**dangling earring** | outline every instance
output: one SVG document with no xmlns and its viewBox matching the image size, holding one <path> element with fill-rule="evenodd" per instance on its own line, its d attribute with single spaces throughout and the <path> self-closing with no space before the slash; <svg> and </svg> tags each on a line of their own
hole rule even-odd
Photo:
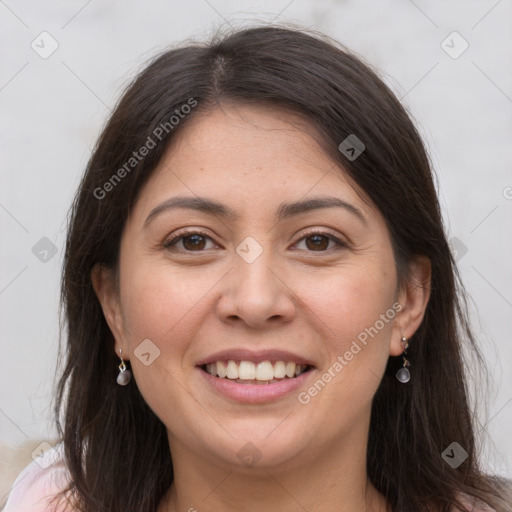
<svg viewBox="0 0 512 512">
<path fill-rule="evenodd" d="M 407 383 L 410 379 L 410 373 L 407 367 L 410 366 L 410 362 L 406 359 L 405 355 L 403 355 L 403 367 L 398 370 L 396 374 L 396 378 L 402 383 Z M 403 354 L 406 354 L 407 354 L 407 349 L 409 345 L 406 337 L 402 336 L 401 341 L 401 345 L 403 349 Z"/>
<path fill-rule="evenodd" d="M 119 365 L 119 373 L 116 380 L 118 385 L 124 386 L 128 384 L 130 382 L 131 378 L 131 371 L 127 369 L 126 365 L 122 357 L 121 356 L 121 348 L 120 351 L 120 358 L 121 362 Z"/>
</svg>

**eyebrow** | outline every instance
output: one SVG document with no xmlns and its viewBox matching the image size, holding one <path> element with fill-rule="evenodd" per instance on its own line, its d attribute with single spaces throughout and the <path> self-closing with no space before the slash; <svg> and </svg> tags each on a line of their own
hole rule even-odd
<svg viewBox="0 0 512 512">
<path fill-rule="evenodd" d="M 165 201 L 161 204 L 155 207 L 149 214 L 144 223 L 144 229 L 158 216 L 163 213 L 178 209 L 189 209 L 220 217 L 227 220 L 236 221 L 240 216 L 233 210 L 227 206 L 217 201 L 204 197 L 180 196 L 176 196 Z M 297 215 L 320 209 L 337 207 L 342 208 L 349 212 L 356 217 L 366 226 L 368 226 L 367 220 L 359 208 L 345 201 L 335 197 L 329 196 L 321 196 L 305 200 L 293 202 L 281 203 L 275 212 L 275 216 L 278 221 Z"/>
</svg>

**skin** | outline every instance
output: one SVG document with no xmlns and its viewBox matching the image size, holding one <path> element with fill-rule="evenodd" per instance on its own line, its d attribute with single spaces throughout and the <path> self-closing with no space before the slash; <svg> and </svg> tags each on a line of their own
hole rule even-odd
<svg viewBox="0 0 512 512">
<path fill-rule="evenodd" d="M 147 403 L 167 427 L 176 479 L 160 504 L 159 511 L 309 511 L 342 510 L 346 512 L 386 510 L 386 501 L 367 480 L 366 453 L 371 404 L 390 355 L 401 355 L 400 336 L 411 337 L 421 323 L 429 296 L 430 266 L 424 257 L 410 262 L 410 280 L 399 290 L 389 231 L 381 215 L 315 141 L 313 130 L 295 115 L 262 107 L 224 105 L 194 118 L 174 140 L 160 164 L 143 189 L 122 235 L 118 281 L 111 271 L 98 266 L 92 271 L 93 284 L 114 337 L 116 353 L 131 361 L 133 376 Z M 216 351 L 233 348 L 288 350 L 313 361 L 315 367 L 300 391 L 307 391 L 350 347 L 356 337 L 396 303 L 402 308 L 307 405 L 299 402 L 298 391 L 266 404 L 240 404 L 214 391 L 195 364 Z M 238 213 L 236 221 L 189 209 L 168 210 L 154 217 L 145 228 L 145 220 L 154 208 L 175 195 L 210 197 Z M 278 221 L 273 214 L 280 204 L 320 196 L 337 197 L 359 209 L 365 220 L 341 207 L 321 208 Z M 247 236 L 253 237 L 263 249 L 259 257 L 249 264 L 235 250 Z M 133 353 L 145 338 L 159 348 L 161 354 L 147 367 Z M 250 468 L 236 454 L 249 441 L 262 458 Z M 163 245 L 183 228 L 198 228 L 206 238 L 185 238 L 168 248 Z M 305 231 L 311 228 L 326 237 L 314 238 Z M 345 244 L 340 246 L 326 235 L 335 236 Z"/>
</svg>

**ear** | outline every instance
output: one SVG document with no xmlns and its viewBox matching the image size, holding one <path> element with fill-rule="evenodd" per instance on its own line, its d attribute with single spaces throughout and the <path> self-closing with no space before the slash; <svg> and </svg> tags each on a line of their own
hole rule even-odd
<svg viewBox="0 0 512 512">
<path fill-rule="evenodd" d="M 398 301 L 402 308 L 399 312 L 393 325 L 392 336 L 390 344 L 390 355 L 395 356 L 399 356 L 404 352 L 400 342 L 402 335 L 408 339 L 414 334 L 421 324 L 423 320 L 428 301 L 430 296 L 431 282 L 431 264 L 429 259 L 425 256 L 416 256 L 409 264 L 409 277 L 406 283 L 405 282 L 398 294 Z"/>
<path fill-rule="evenodd" d="M 101 264 L 96 264 L 91 271 L 91 277 L 93 288 L 100 303 L 107 323 L 114 337 L 115 343 L 115 350 L 118 356 L 121 349 L 123 354 L 123 359 L 127 360 L 130 358 L 125 356 L 126 338 L 126 333 L 122 316 L 121 311 L 120 299 L 114 271 Z"/>
</svg>

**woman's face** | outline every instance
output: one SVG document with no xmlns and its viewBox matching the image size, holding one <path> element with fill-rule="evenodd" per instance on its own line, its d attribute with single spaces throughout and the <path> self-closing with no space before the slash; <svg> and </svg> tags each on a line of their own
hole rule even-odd
<svg viewBox="0 0 512 512">
<path fill-rule="evenodd" d="M 401 353 L 400 336 L 413 334 L 400 310 L 406 301 L 397 290 L 397 277 L 389 232 L 380 213 L 362 199 L 339 167 L 324 153 L 304 127 L 296 128 L 298 119 L 284 112 L 245 106 L 225 106 L 190 120 L 142 191 L 123 233 L 120 256 L 119 290 L 104 309 L 116 339 L 116 351 L 130 360 L 136 384 L 152 409 L 167 427 L 172 454 L 188 453 L 227 467 L 257 464 L 261 467 L 285 467 L 309 463 L 316 457 L 345 446 L 357 446 L 366 438 L 372 398 L 382 377 L 389 355 Z"/>
</svg>

